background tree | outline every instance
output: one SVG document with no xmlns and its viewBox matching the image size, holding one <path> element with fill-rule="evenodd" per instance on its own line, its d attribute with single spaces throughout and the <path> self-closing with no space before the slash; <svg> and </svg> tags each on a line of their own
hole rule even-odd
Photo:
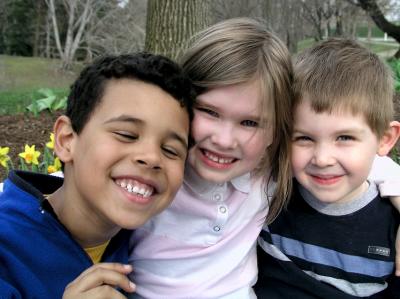
<svg viewBox="0 0 400 299">
<path fill-rule="evenodd" d="M 103 9 L 101 13 L 94 15 L 92 20 L 88 25 L 84 36 L 86 55 L 86 59 L 90 61 L 95 56 L 106 53 L 115 54 L 125 53 L 143 50 L 145 37 L 146 13 L 147 1 L 143 0 L 131 0 L 121 5 L 114 1 L 109 1 Z"/>
<path fill-rule="evenodd" d="M 176 58 L 179 50 L 184 48 L 189 37 L 199 30 L 216 22 L 233 17 L 248 17 L 264 19 L 268 25 L 286 44 L 292 53 L 296 53 L 298 45 L 302 46 L 310 43 L 310 38 L 317 40 L 331 36 L 339 36 L 356 37 L 356 35 L 366 37 L 366 28 L 373 29 L 376 35 L 376 27 L 368 15 L 372 14 L 378 25 L 390 35 L 395 38 L 400 27 L 389 17 L 398 16 L 392 6 L 399 5 L 399 0 L 279 0 L 105 0 L 0 0 L 0 53 L 9 55 L 36 56 L 51 58 L 62 58 L 63 68 L 69 68 L 74 61 L 89 62 L 93 57 L 107 53 L 125 53 L 144 49 Z M 361 7 L 369 11 L 367 15 Z"/>
<path fill-rule="evenodd" d="M 186 47 L 188 41 L 193 34 L 206 27 L 210 24 L 209 13 L 209 0 L 148 0 L 146 29 L 145 50 L 155 53 L 163 54 L 173 59 L 177 58 L 182 49 Z"/>
<path fill-rule="evenodd" d="M 334 10 L 332 6 L 336 2 L 332 1 L 309 0 L 301 1 L 303 11 L 302 15 L 307 22 L 313 27 L 314 31 L 314 40 L 319 41 L 325 37 L 329 36 L 330 28 L 330 21 L 333 15 Z"/>
<path fill-rule="evenodd" d="M 36 2 L 33 0 L 2 0 L 1 18 L 2 20 L 0 44 L 2 47 L 4 53 L 12 55 L 28 56 L 32 56 L 33 52 L 32 41 L 33 41 L 31 32 L 34 26 L 35 16 L 35 7 L 40 1 Z"/>
<path fill-rule="evenodd" d="M 260 3 L 263 1 L 257 0 L 214 0 L 210 5 L 210 11 L 211 23 L 215 23 L 226 19 L 238 17 L 260 17 Z"/>
<path fill-rule="evenodd" d="M 356 0 L 353 3 L 359 6 L 368 13 L 368 14 L 375 23 L 382 31 L 386 33 L 400 43 L 400 26 L 395 24 L 388 21 L 377 2 L 378 1 L 372 0 Z M 400 48 L 394 55 L 396 58 L 400 58 Z"/>
<path fill-rule="evenodd" d="M 279 1 L 271 0 L 262 0 L 260 9 L 262 18 L 265 19 L 269 27 L 284 41 L 291 52 L 296 54 L 297 50 L 297 45 L 299 41 L 310 35 L 312 31 L 306 27 L 310 27 L 304 18 L 302 17 L 303 9 L 301 1 L 295 0 L 283 0 Z"/>
<path fill-rule="evenodd" d="M 73 62 L 77 51 L 82 42 L 84 31 L 94 14 L 94 9 L 101 9 L 101 5 L 105 1 L 85 0 L 65 0 L 63 1 L 65 16 L 64 14 L 60 17 L 64 19 L 66 15 L 67 23 L 66 34 L 64 40 L 60 34 L 59 23 L 60 14 L 56 12 L 55 0 L 45 0 L 48 6 L 49 12 L 53 27 L 55 43 L 62 62 L 62 68 L 67 69 L 71 68 Z"/>
</svg>

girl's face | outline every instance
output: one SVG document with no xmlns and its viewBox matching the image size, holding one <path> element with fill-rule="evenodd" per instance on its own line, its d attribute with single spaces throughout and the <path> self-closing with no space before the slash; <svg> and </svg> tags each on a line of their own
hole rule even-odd
<svg viewBox="0 0 400 299">
<path fill-rule="evenodd" d="M 270 126 L 266 128 L 261 122 L 260 107 L 261 99 L 258 80 L 254 80 L 247 83 L 237 84 L 212 89 L 198 96 L 192 128 L 192 134 L 196 145 L 190 150 L 188 160 L 190 164 L 199 175 L 206 180 L 218 183 L 225 182 L 249 172 L 255 169 L 265 154 L 267 147 L 271 144 L 273 132 Z"/>
</svg>

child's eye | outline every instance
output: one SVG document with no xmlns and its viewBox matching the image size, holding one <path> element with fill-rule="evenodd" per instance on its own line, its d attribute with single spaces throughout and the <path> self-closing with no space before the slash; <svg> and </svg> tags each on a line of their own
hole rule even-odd
<svg viewBox="0 0 400 299">
<path fill-rule="evenodd" d="M 175 158 L 179 157 L 179 152 L 174 149 L 170 147 L 162 147 L 162 149 L 166 155 L 166 156 L 171 158 Z"/>
<path fill-rule="evenodd" d="M 241 125 L 248 127 L 257 127 L 260 125 L 255 121 L 249 120 L 245 120 L 241 122 Z"/>
<path fill-rule="evenodd" d="M 135 134 L 133 134 L 128 132 L 124 132 L 116 131 L 118 132 L 114 132 L 117 136 L 126 140 L 130 140 L 129 141 L 138 139 L 138 136 Z"/>
<path fill-rule="evenodd" d="M 303 135 L 297 135 L 299 136 L 294 136 L 293 139 L 294 142 L 309 142 L 313 141 L 311 137 Z"/>
<path fill-rule="evenodd" d="M 218 117 L 219 116 L 218 113 L 210 109 L 201 107 L 198 107 L 195 109 L 199 110 L 199 111 L 207 114 L 214 117 Z"/>
<path fill-rule="evenodd" d="M 337 140 L 340 141 L 352 141 L 356 139 L 352 136 L 348 135 L 340 135 L 342 136 L 338 136 Z"/>
</svg>

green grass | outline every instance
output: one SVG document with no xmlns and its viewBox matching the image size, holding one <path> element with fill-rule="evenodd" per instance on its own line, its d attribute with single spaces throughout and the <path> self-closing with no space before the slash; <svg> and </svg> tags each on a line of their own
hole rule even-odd
<svg viewBox="0 0 400 299">
<path fill-rule="evenodd" d="M 316 43 L 314 39 L 313 38 L 309 38 L 301 41 L 297 44 L 298 46 L 298 52 L 301 52 L 306 49 L 309 48 Z"/>
<path fill-rule="evenodd" d="M 358 26 L 356 30 L 356 34 L 358 37 L 362 37 L 366 38 L 368 35 L 368 27 L 366 26 Z M 377 37 L 380 38 L 384 37 L 384 32 L 381 31 L 378 27 L 374 26 L 372 26 L 371 31 L 371 36 L 377 38 Z"/>
<path fill-rule="evenodd" d="M 397 50 L 399 49 L 399 44 L 397 43 L 391 42 L 381 43 L 362 41 L 363 44 L 373 52 L 379 54 L 379 53 L 388 51 Z"/>
<path fill-rule="evenodd" d="M 395 162 L 398 164 L 400 164 L 400 152 L 396 146 L 395 148 L 393 148 L 390 154 L 390 156 L 393 160 Z"/>
<path fill-rule="evenodd" d="M 54 90 L 58 96 L 63 96 L 67 95 L 71 83 L 73 82 L 82 66 L 78 65 L 70 72 L 64 72 L 59 69 L 60 61 L 55 59 L 49 59 L 33 57 L 24 57 L 0 55 L 0 114 L 11 114 L 24 112 L 26 106 L 30 104 L 33 100 L 43 97 L 37 91 L 41 88 L 49 88 Z"/>
<path fill-rule="evenodd" d="M 387 57 L 386 53 L 393 53 L 392 56 L 396 50 L 398 50 L 400 46 L 397 42 L 387 41 L 388 42 L 380 41 L 374 41 L 368 42 L 367 40 L 363 39 L 358 41 L 362 44 L 363 44 L 373 52 L 378 54 L 379 55 L 381 54 L 386 56 Z M 313 38 L 309 38 L 304 40 L 303 40 L 298 43 L 298 51 L 299 53 L 306 49 L 311 47 L 312 46 L 316 43 L 314 39 Z"/>
</svg>

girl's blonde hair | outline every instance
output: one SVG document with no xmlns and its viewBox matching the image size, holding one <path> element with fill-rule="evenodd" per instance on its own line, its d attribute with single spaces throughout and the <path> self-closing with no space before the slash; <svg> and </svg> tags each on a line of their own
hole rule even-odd
<svg viewBox="0 0 400 299">
<path fill-rule="evenodd" d="M 255 175 L 263 175 L 265 179 L 264 186 L 268 186 L 268 181 L 272 178 L 277 183 L 273 199 L 270 203 L 267 222 L 271 222 L 278 214 L 287 201 L 291 191 L 292 178 L 290 163 L 290 138 L 291 116 L 290 112 L 292 95 L 291 87 L 292 81 L 292 66 L 290 54 L 283 42 L 278 37 L 268 30 L 264 24 L 256 20 L 247 18 L 236 18 L 223 21 L 208 28 L 196 35 L 191 45 L 181 59 L 181 64 L 193 82 L 195 87 L 200 94 L 213 88 L 249 82 L 255 80 L 259 82 L 262 101 L 261 106 L 261 117 L 266 127 L 271 125 L 273 132 L 273 142 L 267 149 L 259 166 L 255 171 Z"/>
</svg>

